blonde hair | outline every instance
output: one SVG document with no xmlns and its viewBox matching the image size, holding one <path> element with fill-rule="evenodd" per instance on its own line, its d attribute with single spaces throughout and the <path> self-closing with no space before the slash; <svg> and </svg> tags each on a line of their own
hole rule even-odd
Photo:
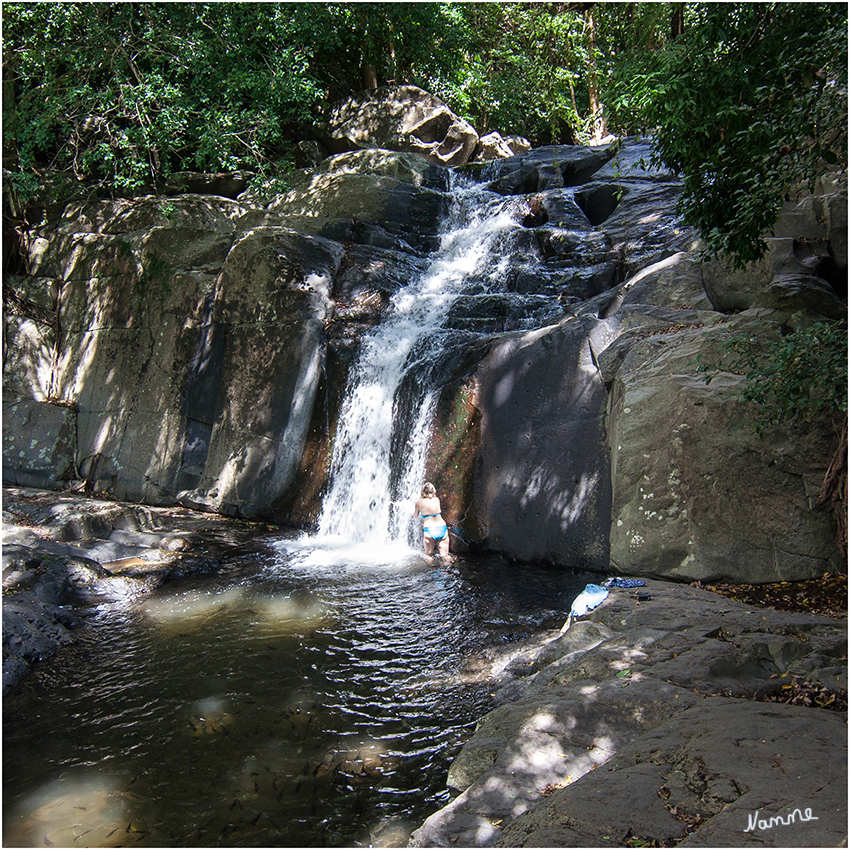
<svg viewBox="0 0 850 850">
<path fill-rule="evenodd" d="M 421 495 L 423 498 L 432 497 L 436 495 L 436 489 L 434 485 L 430 482 L 426 482 L 423 486 Z"/>
</svg>

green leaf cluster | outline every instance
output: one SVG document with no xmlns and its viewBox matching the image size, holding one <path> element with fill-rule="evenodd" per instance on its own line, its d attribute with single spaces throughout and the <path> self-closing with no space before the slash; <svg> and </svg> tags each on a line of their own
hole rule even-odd
<svg viewBox="0 0 850 850">
<path fill-rule="evenodd" d="M 587 136 L 588 112 L 587 77 L 588 49 L 585 17 L 579 12 L 557 4 L 509 3 L 484 4 L 475 3 L 465 8 L 468 25 L 475 34 L 473 49 L 464 54 L 455 76 L 433 81 L 441 89 L 437 91 L 484 134 L 495 128 L 503 135 L 518 134 L 527 137 L 535 144 L 572 143 Z"/>
<path fill-rule="evenodd" d="M 737 394 L 739 399 L 756 405 L 757 412 L 750 422 L 759 435 L 769 426 L 786 422 L 809 422 L 823 412 L 837 417 L 847 413 L 848 363 L 848 335 L 846 322 L 815 322 L 809 327 L 766 341 L 763 335 L 750 332 L 730 332 L 722 347 L 723 371 L 744 375 L 744 382 Z M 722 368 L 701 363 L 697 367 L 709 384 Z"/>
<path fill-rule="evenodd" d="M 185 4 L 85 3 L 51 4 L 12 3 L 4 5 L 4 158 L 16 174 L 68 171 L 77 179 L 99 180 L 120 192 L 130 192 L 177 170 L 273 169 L 288 154 L 284 127 L 309 122 L 322 92 L 305 70 L 305 51 L 284 38 L 289 21 L 279 4 Z"/>
</svg>

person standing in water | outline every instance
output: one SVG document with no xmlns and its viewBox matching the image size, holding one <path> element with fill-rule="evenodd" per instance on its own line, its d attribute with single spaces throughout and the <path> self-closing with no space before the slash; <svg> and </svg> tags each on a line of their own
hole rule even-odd
<svg viewBox="0 0 850 850">
<path fill-rule="evenodd" d="M 449 538 L 447 525 L 441 514 L 440 501 L 436 493 L 436 489 L 432 483 L 426 482 L 422 489 L 420 498 L 416 503 L 414 509 L 414 515 L 422 518 L 424 522 L 423 533 L 423 538 L 425 553 L 429 557 L 436 554 L 442 559 L 449 559 Z"/>
</svg>

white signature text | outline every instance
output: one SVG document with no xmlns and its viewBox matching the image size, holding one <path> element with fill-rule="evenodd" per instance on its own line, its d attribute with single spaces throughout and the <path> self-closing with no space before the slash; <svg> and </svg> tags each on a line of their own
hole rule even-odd
<svg viewBox="0 0 850 850">
<path fill-rule="evenodd" d="M 772 816 L 768 819 L 759 818 L 760 810 L 749 816 L 748 827 L 743 831 L 748 832 L 757 828 L 761 830 L 769 829 L 775 826 L 787 826 L 799 819 L 800 822 L 804 822 L 819 819 L 812 815 L 812 808 L 806 808 L 803 813 L 799 808 L 796 808 L 786 816 L 778 815 Z"/>
</svg>

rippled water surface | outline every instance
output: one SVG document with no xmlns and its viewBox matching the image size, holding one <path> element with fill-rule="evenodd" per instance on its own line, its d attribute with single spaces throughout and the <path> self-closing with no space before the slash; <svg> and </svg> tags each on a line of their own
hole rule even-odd
<svg viewBox="0 0 850 850">
<path fill-rule="evenodd" d="M 102 613 L 78 632 L 79 641 L 39 668 L 4 706 L 4 845 L 12 846 L 340 846 L 405 844 L 409 830 L 449 800 L 445 785 L 449 763 L 491 701 L 486 674 L 492 651 L 561 621 L 584 577 L 490 561 L 464 561 L 444 570 L 411 555 L 393 563 L 335 564 L 306 548 L 278 543 L 262 553 L 234 555 L 219 575 L 175 581 L 133 607 Z"/>
</svg>

